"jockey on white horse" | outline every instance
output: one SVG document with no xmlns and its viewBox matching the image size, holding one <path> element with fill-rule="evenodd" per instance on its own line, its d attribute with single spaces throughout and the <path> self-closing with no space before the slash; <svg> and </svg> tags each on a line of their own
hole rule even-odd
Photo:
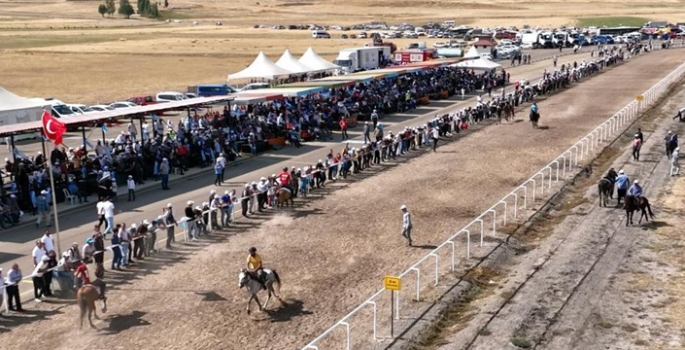
<svg viewBox="0 0 685 350">
<path fill-rule="evenodd" d="M 256 253 L 257 249 L 254 247 L 249 248 L 249 254 L 247 258 L 247 271 L 261 284 L 263 289 L 267 289 L 264 282 L 264 274 L 262 262 L 262 259 L 260 255 Z"/>
</svg>

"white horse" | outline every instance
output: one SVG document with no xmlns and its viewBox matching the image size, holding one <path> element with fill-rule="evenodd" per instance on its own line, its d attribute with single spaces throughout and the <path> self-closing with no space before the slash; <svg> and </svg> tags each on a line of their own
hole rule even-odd
<svg viewBox="0 0 685 350">
<path fill-rule="evenodd" d="M 246 269 L 242 269 L 239 273 L 239 288 L 245 287 L 250 296 L 247 307 L 248 316 L 251 312 L 250 308 L 253 298 L 257 302 L 260 312 L 266 309 L 272 295 L 275 295 L 282 305 L 286 303 L 281 298 L 280 293 L 281 281 L 279 276 L 275 271 L 267 269 L 263 269 L 265 280 L 264 285 L 268 293 L 267 299 L 263 305 L 261 305 L 257 295 L 263 288 L 263 285 L 257 280 Z"/>
</svg>

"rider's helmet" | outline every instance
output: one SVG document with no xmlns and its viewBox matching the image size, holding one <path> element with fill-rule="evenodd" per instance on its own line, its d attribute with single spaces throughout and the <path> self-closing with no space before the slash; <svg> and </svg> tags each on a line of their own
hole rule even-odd
<svg viewBox="0 0 685 350">
<path fill-rule="evenodd" d="M 289 168 L 285 167 L 284 166 L 283 171 L 287 171 L 286 172 L 289 170 L 287 169 Z"/>
<path fill-rule="evenodd" d="M 252 253 L 256 253 L 257 249 L 255 247 L 251 247 L 250 249 L 249 247 L 249 252 Z"/>
</svg>

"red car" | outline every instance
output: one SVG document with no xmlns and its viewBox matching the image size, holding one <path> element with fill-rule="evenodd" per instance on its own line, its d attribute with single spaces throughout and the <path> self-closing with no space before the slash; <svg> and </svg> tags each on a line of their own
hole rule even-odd
<svg viewBox="0 0 685 350">
<path fill-rule="evenodd" d="M 151 105 L 151 104 L 155 104 L 159 103 L 155 100 L 153 96 L 134 96 L 130 98 L 126 101 L 134 103 L 140 106 Z"/>
</svg>

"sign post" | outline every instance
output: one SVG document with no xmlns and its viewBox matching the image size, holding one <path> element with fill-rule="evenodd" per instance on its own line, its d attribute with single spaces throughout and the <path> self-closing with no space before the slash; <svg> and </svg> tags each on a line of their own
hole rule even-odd
<svg viewBox="0 0 685 350">
<path fill-rule="evenodd" d="M 384 285 L 386 290 L 391 290 L 391 314 L 390 331 L 390 335 L 392 339 L 394 336 L 394 330 L 395 296 L 395 292 L 401 290 L 401 279 L 397 277 L 390 276 L 386 276 L 384 280 Z"/>
</svg>

